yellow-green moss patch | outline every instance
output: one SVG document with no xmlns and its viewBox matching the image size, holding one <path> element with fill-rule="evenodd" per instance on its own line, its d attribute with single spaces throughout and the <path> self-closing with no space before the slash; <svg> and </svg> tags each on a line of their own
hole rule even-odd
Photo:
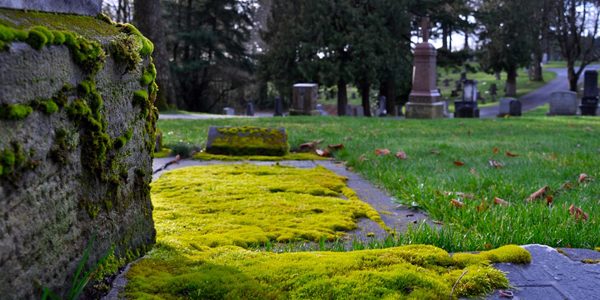
<svg viewBox="0 0 600 300">
<path fill-rule="evenodd" d="M 228 161 L 273 161 L 296 160 L 326 160 L 329 158 L 322 157 L 312 153 L 289 153 L 283 156 L 258 156 L 260 155 L 253 156 L 238 156 L 224 155 L 212 154 L 204 152 L 200 152 L 193 155 L 194 159 L 207 161 L 211 160 Z"/>
<path fill-rule="evenodd" d="M 344 178 L 321 167 L 313 169 L 301 169 L 279 166 L 270 167 L 245 164 L 196 167 L 181 169 L 164 174 L 160 179 L 152 184 L 152 195 L 157 232 L 161 233 L 166 240 L 173 241 L 180 247 L 191 248 L 198 246 L 210 246 L 237 245 L 245 247 L 249 245 L 259 245 L 269 241 L 285 242 L 299 240 L 318 241 L 322 239 L 332 240 L 344 236 L 345 232 L 356 228 L 357 218 L 368 217 L 383 224 L 376 211 L 358 198 L 352 190 L 346 187 Z M 342 199 L 344 195 L 348 200 Z"/>
<path fill-rule="evenodd" d="M 483 295 L 496 289 L 507 288 L 509 283 L 504 274 L 490 266 L 490 262 L 524 262 L 529 254 L 524 248 L 509 246 L 476 254 L 456 254 L 452 256 L 442 249 L 425 245 L 411 245 L 385 249 L 344 252 L 305 252 L 283 253 L 263 252 L 245 249 L 248 245 L 268 241 L 314 240 L 323 237 L 331 239 L 343 235 L 342 231 L 354 228 L 357 217 L 367 216 L 381 223 L 378 215 L 371 207 L 360 201 L 354 192 L 346 186 L 343 178 L 323 168 L 304 169 L 276 166 L 269 167 L 244 164 L 197 167 L 176 170 L 165 174 L 152 185 L 155 224 L 157 231 L 157 245 L 146 258 L 132 266 L 128 273 L 127 298 L 196 299 L 391 299 L 403 298 L 424 299 L 449 299 Z M 348 200 L 339 199 L 340 194 L 346 196 Z"/>
<path fill-rule="evenodd" d="M 287 154 L 289 150 L 286 131 L 282 128 L 266 128 L 246 126 L 240 127 L 213 127 L 209 128 L 208 137 L 206 148 L 206 153 L 216 154 L 242 156 L 250 156 L 254 155 L 269 156 L 282 156 Z"/>
</svg>

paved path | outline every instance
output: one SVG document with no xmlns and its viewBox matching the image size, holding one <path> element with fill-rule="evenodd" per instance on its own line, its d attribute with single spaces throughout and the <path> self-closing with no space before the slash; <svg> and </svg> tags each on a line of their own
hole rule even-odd
<svg viewBox="0 0 600 300">
<path fill-rule="evenodd" d="M 513 299 L 553 300 L 570 299 L 576 300 L 581 299 L 587 300 L 600 299 L 600 264 L 585 264 L 580 261 L 584 259 L 600 260 L 600 252 L 582 249 L 563 249 L 557 250 L 546 246 L 538 245 L 523 246 L 532 254 L 532 263 L 528 265 L 496 264 L 497 268 L 507 273 L 510 283 L 514 287 L 511 291 L 514 295 Z M 487 298 L 498 300 L 507 298 L 501 297 L 499 291 Z"/>
<path fill-rule="evenodd" d="M 522 104 L 522 111 L 525 112 L 532 110 L 547 103 L 550 99 L 550 95 L 554 92 L 559 91 L 565 91 L 569 90 L 569 85 L 567 73 L 567 68 L 549 68 L 548 71 L 554 72 L 557 74 L 556 78 L 540 88 L 519 98 Z M 480 118 L 492 118 L 497 116 L 499 112 L 499 105 L 485 107 L 480 109 Z M 597 70 L 600 66 L 596 65 L 586 67 L 586 70 Z M 583 74 L 580 80 L 581 82 L 583 79 Z"/>
</svg>

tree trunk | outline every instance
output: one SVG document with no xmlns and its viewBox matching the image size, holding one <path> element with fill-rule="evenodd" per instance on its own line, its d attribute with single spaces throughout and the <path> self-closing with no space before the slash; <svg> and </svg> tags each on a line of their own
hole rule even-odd
<svg viewBox="0 0 600 300">
<path fill-rule="evenodd" d="M 396 94 L 395 84 L 393 80 L 385 80 L 381 83 L 380 88 L 380 96 L 385 96 L 386 98 L 386 109 L 388 113 L 388 115 L 393 115 L 395 110 L 396 102 L 397 95 Z"/>
<path fill-rule="evenodd" d="M 337 108 L 338 116 L 345 116 L 349 114 L 351 112 L 347 112 L 347 106 L 348 102 L 347 93 L 347 84 L 344 79 L 340 79 L 337 84 L 337 90 L 338 88 L 337 97 Z"/>
<path fill-rule="evenodd" d="M 543 53 L 538 52 L 534 54 L 533 61 L 532 70 L 531 74 L 532 74 L 531 80 L 534 81 L 539 81 L 543 82 L 544 81 L 543 76 L 543 72 L 542 63 Z"/>
<path fill-rule="evenodd" d="M 362 82 L 360 83 L 359 84 L 359 88 L 361 95 L 362 102 L 362 106 L 364 111 L 364 116 L 369 117 L 371 117 L 370 104 L 370 83 L 368 82 Z"/>
<path fill-rule="evenodd" d="M 573 60 L 569 60 L 568 62 L 567 60 L 567 69 L 569 85 L 570 91 L 577 92 L 578 77 L 575 71 L 575 63 Z"/>
<path fill-rule="evenodd" d="M 450 50 L 448 46 L 449 27 L 450 26 L 444 25 L 443 25 L 442 28 L 442 41 L 443 43 L 442 48 L 448 50 Z"/>
<path fill-rule="evenodd" d="M 517 71 L 516 67 L 512 67 L 507 70 L 506 91 L 506 96 L 509 97 L 516 97 L 517 85 L 516 86 Z"/>
<path fill-rule="evenodd" d="M 134 3 L 134 23 L 142 33 L 153 41 L 155 48 L 153 55 L 154 61 L 157 71 L 157 77 L 156 81 L 159 86 L 157 101 L 157 106 L 163 109 L 167 106 L 177 106 L 175 92 L 171 79 L 169 61 L 169 57 L 166 46 L 164 27 L 162 16 L 162 12 L 160 0 L 136 0 Z"/>
</svg>

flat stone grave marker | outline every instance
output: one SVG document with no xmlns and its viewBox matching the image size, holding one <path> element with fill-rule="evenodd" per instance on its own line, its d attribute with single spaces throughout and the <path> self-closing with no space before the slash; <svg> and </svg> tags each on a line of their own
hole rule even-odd
<svg viewBox="0 0 600 300">
<path fill-rule="evenodd" d="M 562 91 L 560 92 L 555 92 L 551 94 L 550 105 L 550 109 L 548 115 L 576 115 L 578 108 L 577 94 L 575 92 L 567 91 Z"/>
<path fill-rule="evenodd" d="M 287 131 L 283 128 L 238 127 L 216 127 L 214 126 L 209 128 L 206 149 L 206 153 L 215 154 L 240 156 L 251 155 L 278 156 L 283 156 L 287 154 L 289 150 Z"/>
<path fill-rule="evenodd" d="M 509 98 L 501 98 L 499 102 L 499 112 L 498 117 L 503 117 L 507 115 L 510 115 L 510 104 L 511 102 L 517 100 L 514 98 L 507 97 Z"/>
<path fill-rule="evenodd" d="M 235 115 L 235 109 L 230 107 L 226 107 L 224 108 L 223 109 L 223 114 L 226 115 Z"/>
</svg>

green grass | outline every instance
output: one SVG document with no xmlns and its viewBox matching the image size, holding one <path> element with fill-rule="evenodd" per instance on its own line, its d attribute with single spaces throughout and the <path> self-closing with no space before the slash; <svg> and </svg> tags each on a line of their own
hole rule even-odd
<svg viewBox="0 0 600 300">
<path fill-rule="evenodd" d="M 504 92 L 506 77 L 506 73 L 502 73 L 501 80 L 496 80 L 495 75 L 482 72 L 476 73 L 468 73 L 467 78 L 478 81 L 478 88 L 479 92 L 486 101 L 479 101 L 479 107 L 483 107 L 497 105 L 499 98 L 504 97 Z M 529 80 L 527 72 L 521 69 L 518 74 L 517 81 L 517 98 L 527 94 L 541 87 L 556 78 L 556 73 L 548 71 L 543 71 L 544 82 L 535 82 Z M 438 86 L 441 90 L 443 98 L 454 100 L 451 96 L 451 92 L 455 87 L 455 83 L 460 77 L 460 73 L 455 74 L 450 72 L 440 71 L 442 76 L 439 81 Z M 497 86 L 497 94 L 495 102 L 491 102 L 492 98 L 489 94 L 489 88 L 494 82 Z M 443 83 L 445 79 L 450 79 L 450 85 L 446 88 Z M 449 107 L 453 107 L 452 103 Z"/>
<path fill-rule="evenodd" d="M 357 118 L 308 117 L 210 120 L 159 120 L 159 127 L 165 133 L 164 138 L 166 145 L 182 140 L 195 144 L 204 144 L 208 126 L 254 126 L 285 127 L 288 131 L 291 148 L 311 140 L 324 139 L 323 144 L 345 143 L 345 149 L 337 153 L 337 158 L 347 161 L 349 166 L 374 183 L 388 190 L 399 203 L 418 205 L 428 212 L 431 218 L 443 224 L 441 232 L 424 225 L 416 226 L 404 237 L 404 241 L 433 244 L 449 251 L 463 251 L 478 250 L 510 244 L 523 244 L 538 243 L 552 246 L 593 248 L 600 245 L 600 221 L 600 181 L 596 180 L 581 185 L 577 184 L 578 175 L 585 172 L 593 178 L 600 178 L 600 139 L 600 126 L 597 118 L 575 117 L 543 117 L 541 109 L 530 117 L 485 120 L 471 119 L 450 119 L 430 121 Z M 550 188 L 554 197 L 552 206 L 547 206 L 545 200 L 529 203 L 523 199 L 547 184 Z M 474 199 L 461 199 L 466 205 L 460 209 L 450 205 L 451 196 L 446 196 L 446 192 L 460 192 L 473 194 Z M 388 148 L 393 152 L 402 150 L 408 154 L 408 160 L 399 160 L 392 156 L 376 156 L 374 151 L 379 148 Z M 577 221 L 568 212 L 571 204 L 581 208 L 590 215 L 589 221 Z M 509 207 L 494 206 L 492 202 L 495 196 L 511 202 Z M 496 160 L 505 165 L 499 169 L 489 167 L 488 160 Z M 572 182 L 572 190 L 559 190 L 565 182 Z M 507 150 L 520 155 L 513 158 L 503 155 Z M 454 166 L 458 159 L 466 164 L 461 167 Z M 493 148 L 498 148 L 499 152 L 495 154 Z"/>
</svg>

